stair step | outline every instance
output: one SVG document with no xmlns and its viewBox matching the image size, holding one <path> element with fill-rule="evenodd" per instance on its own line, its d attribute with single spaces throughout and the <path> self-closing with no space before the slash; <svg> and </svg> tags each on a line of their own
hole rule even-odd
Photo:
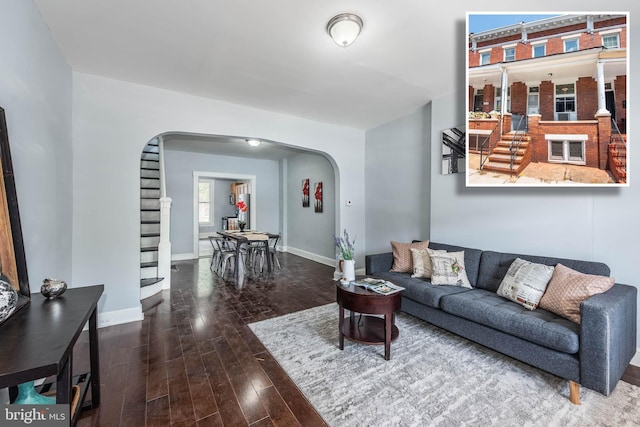
<svg viewBox="0 0 640 427">
<path fill-rule="evenodd" d="M 511 161 L 511 155 L 505 154 L 507 155 L 501 154 L 491 154 L 489 157 L 489 161 L 491 162 L 510 163 Z M 518 164 L 522 162 L 523 158 L 523 156 L 516 156 L 514 159 L 514 164 Z"/>
<path fill-rule="evenodd" d="M 163 280 L 165 278 L 159 277 L 154 277 L 156 278 L 151 278 L 141 279 L 140 283 L 140 287 L 143 287 L 150 286 L 159 282 Z"/>
<path fill-rule="evenodd" d="M 151 233 L 141 233 L 141 238 L 150 237 L 160 237 L 160 233 L 158 232 L 153 232 Z"/>
<path fill-rule="evenodd" d="M 160 224 L 160 221 L 158 220 L 143 220 L 142 219 L 141 224 Z"/>
<path fill-rule="evenodd" d="M 493 150 L 493 154 L 502 154 L 509 155 L 512 153 L 511 152 L 510 148 L 506 147 L 497 147 Z M 526 153 L 526 149 L 521 147 L 520 149 L 516 150 L 517 155 L 523 155 Z"/>
<path fill-rule="evenodd" d="M 511 140 L 499 140 L 496 146 L 498 147 L 509 148 L 513 145 Z M 523 141 L 520 144 L 519 148 L 523 148 L 525 149 L 529 146 L 529 142 Z"/>
<path fill-rule="evenodd" d="M 141 268 L 156 267 L 158 267 L 158 262 L 156 261 L 153 261 L 149 262 L 143 262 L 140 264 Z"/>
<path fill-rule="evenodd" d="M 483 165 L 483 170 L 489 170 L 497 172 L 507 173 L 507 174 L 511 172 L 510 166 L 508 163 L 504 163 L 494 162 L 489 161 Z M 523 168 L 522 165 L 514 165 L 513 173 L 517 174 L 520 173 Z"/>
<path fill-rule="evenodd" d="M 150 246 L 146 247 L 142 247 L 140 248 L 140 252 L 154 252 L 158 251 L 158 247 L 156 246 Z"/>
</svg>

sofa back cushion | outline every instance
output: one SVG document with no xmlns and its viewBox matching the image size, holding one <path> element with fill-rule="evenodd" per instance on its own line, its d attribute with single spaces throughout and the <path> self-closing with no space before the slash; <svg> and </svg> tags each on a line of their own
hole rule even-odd
<svg viewBox="0 0 640 427">
<path fill-rule="evenodd" d="M 477 283 L 477 287 L 491 291 L 496 292 L 510 266 L 517 257 L 527 261 L 555 267 L 559 263 L 582 273 L 596 275 L 609 276 L 610 270 L 606 264 L 598 262 L 575 260 L 560 258 L 537 256 L 489 251 L 483 251 L 481 256 Z"/>
<path fill-rule="evenodd" d="M 429 248 L 435 250 L 444 250 L 448 252 L 455 252 L 464 251 L 464 263 L 468 280 L 473 287 L 475 287 L 478 280 L 478 274 L 480 265 L 480 261 L 482 250 L 452 245 L 438 243 L 431 241 L 429 244 Z"/>
</svg>

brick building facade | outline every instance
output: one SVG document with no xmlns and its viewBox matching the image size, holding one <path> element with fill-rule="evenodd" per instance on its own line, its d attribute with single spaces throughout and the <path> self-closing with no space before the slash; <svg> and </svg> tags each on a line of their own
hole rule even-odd
<svg viewBox="0 0 640 427">
<path fill-rule="evenodd" d="M 536 129 L 531 134 L 531 161 L 571 163 L 607 168 L 607 147 L 617 127 L 622 134 L 626 134 L 627 62 L 627 16 L 619 14 L 577 14 L 558 16 L 528 23 L 522 23 L 469 35 L 468 54 L 468 111 L 473 112 L 511 114 L 513 126 L 524 116 L 531 124 L 533 116 Z M 502 129 L 503 134 L 513 129 Z"/>
</svg>

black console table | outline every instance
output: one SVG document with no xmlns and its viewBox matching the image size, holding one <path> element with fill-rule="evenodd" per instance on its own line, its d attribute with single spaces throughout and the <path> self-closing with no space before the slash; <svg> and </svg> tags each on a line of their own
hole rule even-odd
<svg viewBox="0 0 640 427">
<path fill-rule="evenodd" d="M 82 409 L 99 407 L 100 400 L 99 357 L 97 325 L 97 303 L 104 290 L 104 285 L 68 289 L 62 296 L 50 301 L 39 294 L 32 295 L 31 302 L 0 325 L 0 344 L 2 348 L 0 355 L 0 388 L 4 388 L 44 377 L 56 376 L 56 404 L 69 404 L 72 385 L 72 360 L 73 348 L 87 321 L 89 321 L 90 373 L 83 375 L 78 408 L 71 416 L 73 425 Z M 91 401 L 84 402 L 89 383 L 91 387 Z"/>
</svg>

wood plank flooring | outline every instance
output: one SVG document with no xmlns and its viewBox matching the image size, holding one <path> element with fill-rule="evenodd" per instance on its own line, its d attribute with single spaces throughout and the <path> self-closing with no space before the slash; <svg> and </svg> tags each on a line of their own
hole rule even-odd
<svg viewBox="0 0 640 427">
<path fill-rule="evenodd" d="M 229 279 L 224 280 L 209 270 L 209 259 L 176 262 L 177 271 L 172 271 L 172 289 L 144 301 L 143 306 L 145 317 L 142 321 L 99 329 L 102 401 L 99 409 L 83 412 L 78 426 L 260 426 L 325 426 L 324 421 L 248 327 L 249 323 L 305 309 L 335 301 L 335 289 L 331 281 L 332 268 L 289 254 L 279 254 L 282 270 L 277 270 L 269 276 L 252 278 L 239 288 Z M 88 335 L 84 331 L 74 351 L 74 372 L 88 371 Z M 622 379 L 640 386 L 640 368 L 630 367 Z"/>
</svg>

